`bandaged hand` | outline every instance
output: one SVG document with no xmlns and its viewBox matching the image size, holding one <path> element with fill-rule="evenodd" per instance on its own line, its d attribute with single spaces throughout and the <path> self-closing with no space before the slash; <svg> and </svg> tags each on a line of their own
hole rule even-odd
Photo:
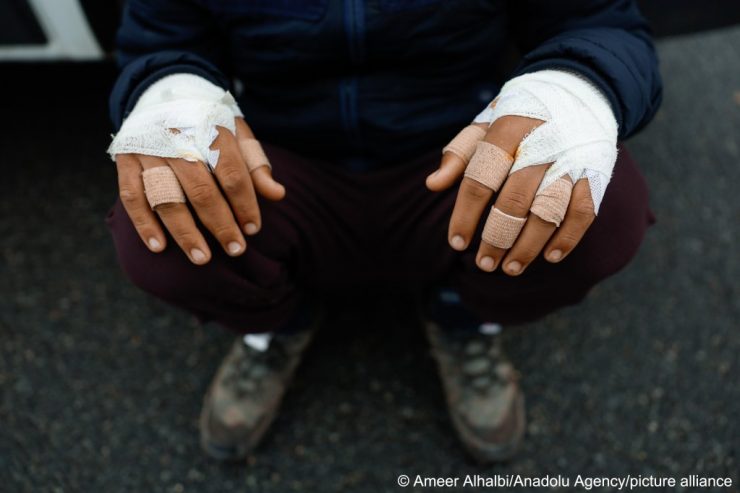
<svg viewBox="0 0 740 493">
<path fill-rule="evenodd" d="M 186 203 L 188 201 L 201 223 L 218 241 L 229 256 L 240 256 L 247 248 L 246 235 L 255 235 L 262 228 L 256 193 L 270 200 L 281 200 L 285 194 L 284 187 L 273 180 L 269 162 L 230 94 L 206 80 L 191 74 L 176 74 L 159 80 L 145 91 L 115 137 L 108 151 L 117 164 L 120 200 L 142 240 L 153 253 L 164 251 L 167 241 L 162 226 L 168 230 L 174 240 L 192 262 L 198 265 L 206 264 L 211 259 L 211 252 Z"/>
<path fill-rule="evenodd" d="M 574 249 L 596 217 L 617 156 L 617 124 L 608 102 L 598 89 L 584 78 L 569 72 L 547 70 L 519 76 L 505 84 L 496 99 L 444 148 L 440 168 L 427 178 L 427 187 L 434 192 L 449 188 L 463 176 L 449 226 L 448 240 L 453 249 L 463 251 L 469 246 L 486 209 L 496 194 L 494 204 L 486 215 L 476 263 L 483 271 L 491 272 L 501 265 L 504 273 L 519 276 L 542 251 L 549 262 L 560 262 Z"/>
</svg>

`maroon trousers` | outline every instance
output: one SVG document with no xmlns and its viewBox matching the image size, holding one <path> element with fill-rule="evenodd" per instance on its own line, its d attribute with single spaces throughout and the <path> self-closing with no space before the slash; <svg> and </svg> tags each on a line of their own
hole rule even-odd
<svg viewBox="0 0 740 493">
<path fill-rule="evenodd" d="M 499 270 L 485 274 L 473 264 L 481 232 L 466 252 L 455 252 L 447 243 L 448 224 L 458 188 L 435 194 L 425 188 L 425 177 L 439 166 L 439 152 L 388 170 L 361 174 L 350 173 L 328 164 L 309 160 L 277 148 L 266 146 L 276 179 L 287 187 L 287 197 L 279 202 L 260 201 L 263 230 L 248 241 L 247 251 L 239 258 L 229 258 L 207 232 L 213 255 L 207 266 L 193 266 L 170 237 L 166 251 L 154 255 L 143 245 L 119 200 L 107 217 L 122 268 L 134 283 L 155 296 L 191 312 L 204 320 L 212 320 L 240 332 L 260 332 L 278 329 L 289 320 L 295 307 L 305 296 L 333 289 L 355 288 L 366 283 L 386 283 L 421 291 L 438 285 L 457 289 L 464 305 L 482 320 L 510 324 L 532 321 L 563 306 L 580 302 L 592 286 L 624 267 L 635 254 L 652 219 L 645 181 L 628 153 L 622 148 L 597 218 L 577 248 L 560 264 L 550 264 L 539 257 L 520 277 L 509 277 Z"/>
</svg>

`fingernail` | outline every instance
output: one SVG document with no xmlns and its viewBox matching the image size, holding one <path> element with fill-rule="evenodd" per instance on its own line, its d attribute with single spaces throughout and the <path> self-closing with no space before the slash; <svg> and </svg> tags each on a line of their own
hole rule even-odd
<svg viewBox="0 0 740 493">
<path fill-rule="evenodd" d="M 485 256 L 480 259 L 480 263 L 479 264 L 482 269 L 486 271 L 492 271 L 495 265 L 494 259 L 489 256 Z"/>
<path fill-rule="evenodd" d="M 233 241 L 235 242 L 231 242 L 227 245 L 228 251 L 232 254 L 236 254 L 240 253 L 242 249 L 242 245 L 240 243 Z"/>
<path fill-rule="evenodd" d="M 206 256 L 204 252 L 199 249 L 195 248 L 191 250 L 191 256 L 194 261 L 199 262 L 203 262 L 206 258 Z"/>
<path fill-rule="evenodd" d="M 463 250 L 465 247 L 465 241 L 462 236 L 458 235 L 454 235 L 450 241 L 450 243 L 453 249 L 458 250 Z"/>
<path fill-rule="evenodd" d="M 556 249 L 551 251 L 548 255 L 548 259 L 552 261 L 557 261 L 561 259 L 562 257 L 562 251 L 558 249 Z"/>
<path fill-rule="evenodd" d="M 148 240 L 148 244 L 150 247 L 151 248 L 155 250 L 159 250 L 161 246 L 161 244 L 157 239 L 152 237 Z"/>
<path fill-rule="evenodd" d="M 246 234 L 251 235 L 256 234 L 258 231 L 258 227 L 255 223 L 249 222 L 244 227 Z"/>
<path fill-rule="evenodd" d="M 516 261 L 512 261 L 507 264 L 507 269 L 509 272 L 514 274 L 519 273 L 522 267 L 520 262 Z"/>
</svg>

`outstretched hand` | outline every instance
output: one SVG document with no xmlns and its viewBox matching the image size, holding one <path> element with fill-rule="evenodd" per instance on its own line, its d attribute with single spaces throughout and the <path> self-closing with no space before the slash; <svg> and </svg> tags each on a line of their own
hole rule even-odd
<svg viewBox="0 0 740 493">
<path fill-rule="evenodd" d="M 573 187 L 565 217 L 559 227 L 530 212 L 534 199 L 546 172 L 552 163 L 521 168 L 507 176 L 495 200 L 495 208 L 512 218 L 526 218 L 526 222 L 511 248 L 501 248 L 482 240 L 476 256 L 476 263 L 482 271 L 493 272 L 500 264 L 505 273 L 513 276 L 521 274 L 542 251 L 546 260 L 553 262 L 560 262 L 575 248 L 595 218 L 595 212 L 588 181 L 580 178 Z M 462 178 L 448 230 L 448 241 L 453 249 L 462 251 L 469 247 L 482 216 L 494 195 L 495 190 L 467 176 Z M 519 146 L 523 139 L 544 122 L 537 119 L 518 116 L 503 116 L 495 121 L 489 128 L 487 124 L 475 124 L 486 131 L 483 141 L 497 146 L 512 157 L 516 157 Z M 436 192 L 447 189 L 459 181 L 468 165 L 464 158 L 452 152 L 445 152 L 438 170 L 427 178 L 426 184 L 429 189 Z M 491 235 L 503 234 L 494 230 Z"/>
<path fill-rule="evenodd" d="M 281 200 L 285 194 L 285 188 L 273 179 L 270 166 L 261 166 L 249 171 L 247 157 L 241 150 L 240 141 L 254 138 L 252 131 L 242 118 L 236 118 L 236 136 L 223 127 L 218 127 L 218 135 L 210 149 L 220 151 L 217 165 L 212 174 L 204 163 L 136 154 L 116 154 L 120 199 L 142 240 L 152 252 L 161 252 L 166 248 L 167 240 L 162 227 L 167 229 L 177 244 L 194 264 L 204 265 L 211 259 L 211 252 L 187 205 L 182 203 L 167 203 L 158 205 L 152 211 L 147 200 L 141 175 L 144 170 L 162 166 L 169 166 L 175 174 L 199 220 L 218 241 L 229 256 L 239 256 L 248 248 L 244 235 L 254 235 L 260 230 L 262 223 L 256 193 L 269 200 Z"/>
</svg>

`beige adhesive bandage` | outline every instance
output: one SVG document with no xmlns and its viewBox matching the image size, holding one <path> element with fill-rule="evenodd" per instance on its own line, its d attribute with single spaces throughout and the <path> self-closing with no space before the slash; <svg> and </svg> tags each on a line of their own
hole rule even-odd
<svg viewBox="0 0 740 493">
<path fill-rule="evenodd" d="M 537 193 L 530 209 L 531 212 L 547 222 L 553 223 L 557 226 L 560 226 L 569 205 L 573 185 L 570 179 L 564 177 L 558 179 L 550 185 Z"/>
<path fill-rule="evenodd" d="M 496 145 L 483 141 L 477 143 L 476 151 L 468 166 L 465 171 L 465 176 L 474 180 L 495 191 L 497 191 L 508 175 L 510 169 L 514 160 L 512 156 Z"/>
<path fill-rule="evenodd" d="M 143 170 L 142 175 L 146 197 L 152 210 L 158 205 L 165 203 L 185 203 L 185 196 L 181 186 L 173 170 L 168 166 L 160 166 Z"/>
<path fill-rule="evenodd" d="M 461 130 L 443 150 L 443 154 L 447 152 L 451 152 L 459 157 L 467 164 L 475 153 L 477 144 L 486 136 L 486 129 L 475 125 L 469 125 Z"/>
<path fill-rule="evenodd" d="M 495 247 L 505 249 L 511 248 L 522 229 L 526 221 L 526 217 L 515 217 L 507 214 L 494 207 L 493 206 L 488 217 L 482 233 L 482 240 Z"/>
<path fill-rule="evenodd" d="M 248 139 L 240 140 L 239 144 L 242 154 L 247 163 L 248 168 L 250 172 L 260 167 L 265 166 L 271 168 L 269 161 L 261 145 L 257 139 Z"/>
</svg>

